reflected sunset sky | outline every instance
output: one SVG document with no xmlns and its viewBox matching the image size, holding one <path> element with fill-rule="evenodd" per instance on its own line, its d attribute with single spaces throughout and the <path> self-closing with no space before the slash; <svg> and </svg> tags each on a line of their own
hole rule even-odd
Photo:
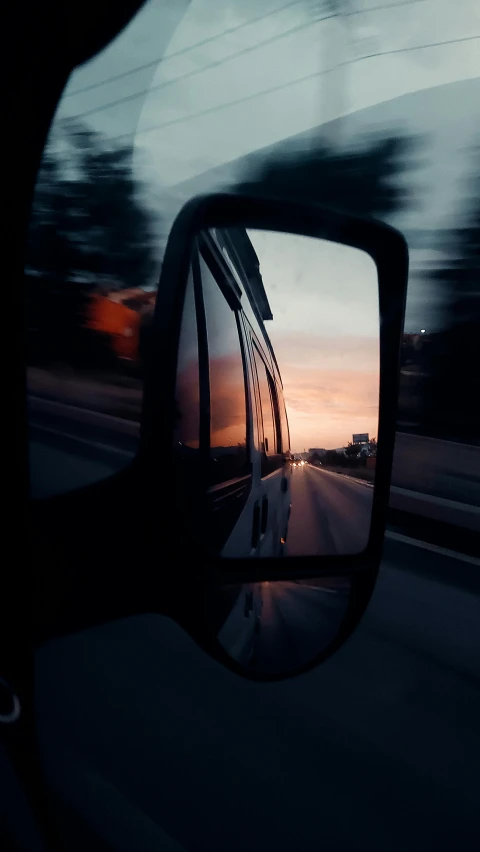
<svg viewBox="0 0 480 852">
<path fill-rule="evenodd" d="M 274 348 L 283 382 L 290 428 L 292 452 L 300 452 L 311 447 L 335 448 L 345 446 L 355 432 L 368 432 L 371 437 L 376 437 L 378 420 L 379 344 L 378 284 L 376 267 L 370 256 L 359 250 L 326 241 L 288 234 L 251 230 L 249 235 L 260 262 L 260 269 L 274 319 L 265 323 Z"/>
</svg>

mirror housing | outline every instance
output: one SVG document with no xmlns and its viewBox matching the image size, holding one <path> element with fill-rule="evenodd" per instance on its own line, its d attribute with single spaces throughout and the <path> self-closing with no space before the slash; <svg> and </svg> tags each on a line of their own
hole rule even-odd
<svg viewBox="0 0 480 852">
<path fill-rule="evenodd" d="M 375 481 L 370 532 L 366 548 L 360 554 L 325 556 L 249 559 L 209 559 L 207 554 L 197 552 L 195 543 L 186 553 L 187 557 L 200 559 L 205 566 L 208 558 L 206 574 L 211 582 L 246 583 L 326 576 L 377 569 L 380 561 L 386 520 L 395 435 L 399 374 L 399 358 L 405 306 L 408 270 L 408 250 L 404 238 L 397 230 L 380 222 L 352 217 L 341 212 L 313 205 L 262 197 L 218 194 L 196 198 L 186 204 L 177 217 L 170 233 L 163 264 L 153 327 L 151 358 L 145 389 L 142 440 L 143 451 L 155 480 L 161 467 L 163 476 L 174 482 L 175 476 L 172 454 L 164 449 L 172 447 L 174 422 L 176 370 L 182 312 L 194 243 L 199 232 L 231 228 L 255 229 L 282 232 L 331 241 L 366 252 L 375 263 L 378 275 L 380 326 L 380 371 L 379 422 Z M 167 528 L 178 526 L 178 505 L 167 519 Z M 190 541 L 194 541 L 187 525 L 182 534 Z M 157 393 L 161 376 L 162 394 Z M 198 523 L 203 523 L 196 512 Z"/>
<path fill-rule="evenodd" d="M 241 676 L 257 681 L 281 680 L 311 669 L 333 654 L 355 630 L 371 597 L 379 569 L 387 512 L 396 423 L 400 347 L 407 287 L 408 251 L 403 235 L 386 225 L 313 205 L 260 197 L 219 194 L 193 199 L 179 214 L 169 234 L 148 344 L 139 453 L 132 464 L 117 474 L 60 498 L 51 497 L 35 507 L 33 541 L 42 554 L 49 554 L 36 578 L 35 639 L 37 643 L 110 621 L 151 613 L 171 617 L 213 658 Z M 218 228 L 262 229 L 328 240 L 366 252 L 376 265 L 379 291 L 380 347 L 379 423 L 372 519 L 366 548 L 360 554 L 277 558 L 211 558 L 197 546 L 206 517 L 201 483 L 189 475 L 186 505 L 177 499 L 178 484 L 172 445 L 176 415 L 176 377 L 181 325 L 193 249 L 199 233 Z"/>
</svg>

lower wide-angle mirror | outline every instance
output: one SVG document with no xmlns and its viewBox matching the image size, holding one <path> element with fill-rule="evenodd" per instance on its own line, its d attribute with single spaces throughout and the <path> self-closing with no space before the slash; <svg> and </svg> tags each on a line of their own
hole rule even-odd
<svg viewBox="0 0 480 852">
<path fill-rule="evenodd" d="M 182 319 L 176 381 L 176 418 L 173 447 L 180 469 L 188 465 L 187 479 L 201 480 L 205 498 L 205 531 L 209 553 L 225 557 L 329 556 L 358 554 L 365 550 L 369 538 L 375 475 L 379 398 L 379 311 L 377 267 L 371 256 L 358 248 L 324 239 L 290 233 L 237 227 L 205 229 L 198 233 L 193 249 Z"/>
<path fill-rule="evenodd" d="M 210 654 L 247 678 L 274 680 L 304 671 L 330 655 L 350 635 L 368 603 L 380 563 L 394 441 L 399 349 L 405 302 L 408 255 L 402 235 L 387 226 L 309 205 L 250 196 L 219 195 L 194 199 L 181 210 L 169 235 L 156 307 L 153 367 L 146 394 L 144 448 L 148 460 L 150 445 L 157 448 L 151 481 L 155 487 L 161 470 L 175 489 L 167 510 L 175 541 L 176 567 L 179 576 L 178 619 Z M 181 608 L 189 575 L 196 590 L 184 615 Z M 166 404 L 156 403 L 163 375 Z M 171 282 L 176 282 L 175 294 L 169 298 Z"/>
<path fill-rule="evenodd" d="M 36 634 L 41 640 L 63 632 L 147 612 L 163 613 L 178 621 L 207 652 L 237 672 L 255 680 L 285 678 L 325 660 L 350 635 L 368 604 L 380 563 L 386 519 L 395 434 L 400 348 L 408 270 L 408 252 L 402 235 L 386 225 L 314 205 L 250 195 L 219 195 L 191 199 L 179 213 L 169 234 L 157 294 L 133 299 L 144 318 L 131 349 L 115 326 L 117 357 L 136 356 L 143 383 L 139 429 L 127 433 L 138 443 L 116 473 L 76 489 L 65 499 L 51 495 L 35 504 L 33 541 L 49 556 L 47 570 L 40 572 L 36 600 Z M 104 416 L 111 431 L 121 418 Z M 43 425 L 51 426 L 47 407 Z"/>
<path fill-rule="evenodd" d="M 207 628 L 231 661 L 248 675 L 255 678 L 271 678 L 290 675 L 309 666 L 335 642 L 345 622 L 352 599 L 352 581 L 350 577 L 334 576 L 316 579 L 268 582 L 217 587 L 210 591 L 205 615 Z"/>
</svg>

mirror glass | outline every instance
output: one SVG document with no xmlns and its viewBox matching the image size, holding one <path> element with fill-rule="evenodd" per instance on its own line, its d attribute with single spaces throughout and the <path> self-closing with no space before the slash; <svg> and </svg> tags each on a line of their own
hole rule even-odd
<svg viewBox="0 0 480 852">
<path fill-rule="evenodd" d="M 371 257 L 363 251 L 334 242 L 286 233 L 231 228 L 202 231 L 195 242 L 183 313 L 177 369 L 175 451 L 181 484 L 201 483 L 205 509 L 203 528 L 211 554 L 227 557 L 262 557 L 358 554 L 368 543 L 375 473 L 379 394 L 379 319 L 377 267 Z M 295 596 L 307 594 L 294 588 Z"/>
<path fill-rule="evenodd" d="M 210 591 L 207 624 L 214 632 L 223 650 L 246 671 L 260 676 L 277 675 L 285 676 L 311 664 L 337 637 L 346 613 L 352 591 L 350 578 L 345 576 L 303 580 L 266 582 L 251 584 L 225 586 Z"/>
</svg>

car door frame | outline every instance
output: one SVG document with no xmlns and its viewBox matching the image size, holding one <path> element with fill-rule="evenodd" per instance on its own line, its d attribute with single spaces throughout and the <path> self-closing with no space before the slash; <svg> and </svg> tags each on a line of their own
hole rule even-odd
<svg viewBox="0 0 480 852">
<path fill-rule="evenodd" d="M 279 516 L 281 512 L 281 483 L 277 483 L 277 479 L 282 477 L 282 471 L 284 460 L 282 453 L 278 452 L 279 446 L 281 451 L 281 434 L 280 411 L 276 411 L 274 401 L 272 397 L 272 383 L 277 397 L 277 408 L 279 407 L 278 396 L 275 385 L 275 380 L 269 365 L 269 359 L 255 331 L 251 328 L 250 336 L 251 353 L 261 426 L 261 448 L 259 448 L 261 461 L 260 484 L 260 538 L 257 556 L 281 556 L 281 540 L 284 536 L 279 534 Z M 269 453 L 265 449 L 265 440 L 262 404 L 255 349 L 265 368 L 274 427 L 275 453 Z M 268 550 L 269 546 L 268 541 L 271 536 L 270 554 Z M 270 462 L 265 463 L 270 458 L 274 463 Z M 277 488 L 279 496 L 274 493 Z M 273 469 L 268 468 L 273 465 Z"/>
<path fill-rule="evenodd" d="M 216 527 L 212 527 L 211 519 L 224 514 L 224 529 L 219 528 L 213 542 L 206 541 L 206 550 L 217 555 L 227 547 L 238 524 L 246 529 L 251 526 L 248 520 L 250 509 L 250 496 L 254 487 L 252 447 L 253 412 L 248 369 L 247 356 L 241 319 L 241 295 L 231 278 L 228 269 L 215 249 L 213 242 L 207 235 L 202 235 L 201 244 L 197 243 L 192 262 L 197 319 L 197 330 L 199 349 L 200 391 L 201 398 L 200 409 L 200 443 L 205 462 L 205 504 L 204 509 L 207 521 L 207 529 L 214 533 Z M 245 394 L 246 441 L 248 473 L 243 476 L 237 477 L 212 485 L 208 482 L 208 473 L 210 454 L 210 414 L 211 416 L 209 341 L 203 289 L 203 282 L 200 258 L 202 258 L 222 296 L 234 314 L 242 363 Z M 218 270 L 218 277 L 204 254 L 209 254 L 211 261 Z M 240 510 L 232 526 L 231 521 L 240 505 Z M 238 555 L 250 555 L 246 552 Z M 225 535 L 225 529 L 230 530 Z"/>
</svg>

